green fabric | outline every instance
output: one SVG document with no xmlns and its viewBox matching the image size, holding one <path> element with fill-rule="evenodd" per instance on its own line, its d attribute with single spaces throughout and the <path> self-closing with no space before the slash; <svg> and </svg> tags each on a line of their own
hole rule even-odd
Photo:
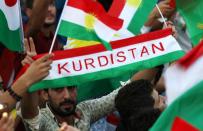
<svg viewBox="0 0 203 131">
<path fill-rule="evenodd" d="M 14 31 L 10 31 L 8 27 L 8 26 L 5 16 L 1 10 L 0 11 L 0 43 L 1 43 L 7 48 L 13 51 L 23 51 L 22 41 L 21 40 L 21 30 L 19 29 Z"/>
<path fill-rule="evenodd" d="M 162 114 L 151 129 L 149 130 L 152 131 L 171 131 L 171 128 L 175 117 L 179 117 L 189 123 L 193 126 L 202 131 L 203 129 L 203 123 L 202 125 L 203 119 L 203 96 L 202 98 L 203 90 L 203 81 L 201 81 L 201 82 L 189 90 L 174 101 Z"/>
<path fill-rule="evenodd" d="M 81 101 L 89 99 L 101 97 L 102 96 L 108 94 L 119 87 L 120 85 L 121 87 L 120 81 L 124 82 L 128 80 L 133 76 L 135 72 L 129 72 L 125 73 L 120 76 L 114 78 L 106 79 L 99 80 L 85 83 L 78 86 L 78 101 Z"/>
<path fill-rule="evenodd" d="M 136 35 L 140 34 L 140 30 L 141 28 L 147 20 L 148 18 L 148 16 L 155 6 L 155 5 L 157 1 L 158 0 L 142 0 L 141 6 L 139 7 L 134 16 L 128 27 L 128 30 L 132 32 L 132 33 Z"/>
<path fill-rule="evenodd" d="M 58 34 L 63 36 L 80 40 L 91 41 L 96 41 L 100 42 L 104 45 L 107 50 L 112 50 L 111 45 L 106 41 L 101 38 L 99 38 L 94 30 L 91 30 L 79 25 L 66 21 L 62 20 L 60 24 L 60 25 L 59 29 Z"/>
<path fill-rule="evenodd" d="M 176 0 L 177 9 L 180 13 L 181 15 L 184 19 L 186 23 L 186 24 L 189 34 L 190 39 L 192 40 L 193 46 L 197 45 L 202 37 L 203 37 L 203 11 L 202 12 L 203 4 L 203 0 Z M 201 25 L 202 27 L 198 27 Z"/>
<path fill-rule="evenodd" d="M 123 66 L 101 71 L 94 73 L 90 73 L 82 75 L 66 77 L 57 79 L 50 80 L 46 80 L 40 81 L 40 82 L 33 85 L 32 86 L 29 90 L 31 92 L 42 89 L 47 88 L 58 88 L 63 87 L 69 85 L 78 85 L 78 83 L 83 83 L 101 79 L 116 77 L 117 77 L 123 74 L 123 73 L 127 73 L 132 71 L 136 71 L 140 70 L 154 67 L 165 63 L 173 61 L 178 59 L 184 55 L 184 52 L 182 51 L 177 51 L 170 53 L 157 57 L 142 61 L 130 64 Z M 47 86 L 48 85 L 50 86 Z"/>
</svg>

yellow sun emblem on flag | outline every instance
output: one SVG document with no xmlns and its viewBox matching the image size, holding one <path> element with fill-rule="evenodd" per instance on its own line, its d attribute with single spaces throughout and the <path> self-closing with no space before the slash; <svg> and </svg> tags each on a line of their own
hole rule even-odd
<svg viewBox="0 0 203 131">
<path fill-rule="evenodd" d="M 85 23 L 84 21 L 85 27 L 88 28 L 86 29 L 90 31 L 94 29 L 94 25 L 96 21 L 96 16 L 92 13 L 90 13 L 86 15 L 85 18 Z"/>
<path fill-rule="evenodd" d="M 142 0 L 127 0 L 127 4 L 130 6 L 138 8 L 141 4 L 142 2 Z"/>
<path fill-rule="evenodd" d="M 81 48 L 80 47 L 90 46 L 100 44 L 99 42 L 95 41 L 91 41 L 79 40 L 71 38 L 68 38 L 68 44 L 64 46 L 64 49 Z"/>
</svg>

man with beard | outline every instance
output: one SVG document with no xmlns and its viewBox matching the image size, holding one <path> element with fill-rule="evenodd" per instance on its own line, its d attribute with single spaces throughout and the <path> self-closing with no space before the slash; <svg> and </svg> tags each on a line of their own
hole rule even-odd
<svg viewBox="0 0 203 131">
<path fill-rule="evenodd" d="M 38 131 L 36 130 L 45 131 L 57 131 L 63 122 L 65 122 L 69 125 L 76 127 L 83 131 L 87 131 L 90 130 L 90 124 L 96 121 L 111 112 L 115 110 L 114 107 L 114 99 L 119 89 L 114 91 L 108 95 L 97 99 L 85 101 L 77 104 L 77 90 L 76 86 L 61 87 L 53 89 L 49 89 L 49 85 L 45 85 L 47 89 L 41 90 L 41 94 L 47 102 L 46 107 L 39 110 L 39 95 L 37 92 L 31 93 L 27 93 L 21 102 L 21 114 L 27 130 L 31 130 Z M 30 39 L 30 45 L 27 40 L 25 41 L 26 47 L 26 51 L 31 50 L 22 62 L 23 65 L 30 62 L 32 63 L 33 59 L 28 55 L 33 54 L 37 54 L 34 47 L 34 43 L 32 39 Z"/>
<path fill-rule="evenodd" d="M 63 122 L 65 122 L 72 126 L 76 127 L 82 131 L 89 131 L 90 129 L 90 124 L 96 121 L 111 112 L 114 111 L 114 99 L 119 89 L 118 89 L 114 91 L 108 95 L 97 99 L 85 101 L 78 104 L 77 104 L 76 100 L 77 94 L 77 90 L 76 86 L 69 86 L 71 87 L 67 87 L 55 89 L 51 89 L 43 90 L 43 95 L 47 102 L 46 108 L 43 108 L 39 110 L 38 105 L 38 95 L 37 93 L 27 94 L 27 95 L 22 101 L 21 105 L 21 109 L 23 120 L 27 129 L 37 131 L 37 130 L 42 131 L 57 131 Z"/>
<path fill-rule="evenodd" d="M 85 101 L 78 104 L 77 104 L 76 100 L 77 94 L 77 90 L 76 86 L 69 86 L 71 87 L 67 87 L 55 89 L 51 89 L 43 90 L 43 95 L 47 102 L 46 108 L 43 108 L 39 110 L 38 105 L 38 95 L 37 93 L 27 94 L 27 96 L 22 100 L 21 107 L 21 111 L 23 119 L 25 125 L 28 130 L 41 131 L 57 131 L 63 122 L 65 122 L 81 130 L 82 131 L 89 131 L 90 129 L 90 124 L 91 124 L 111 112 L 115 110 L 114 107 L 114 99 L 118 91 L 118 89 L 114 91 L 108 95 L 97 99 Z"/>
</svg>

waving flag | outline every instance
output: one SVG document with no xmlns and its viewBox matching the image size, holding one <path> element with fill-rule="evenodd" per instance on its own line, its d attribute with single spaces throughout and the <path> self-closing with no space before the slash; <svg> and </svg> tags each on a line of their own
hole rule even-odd
<svg viewBox="0 0 203 131">
<path fill-rule="evenodd" d="M 180 13 L 181 15 L 184 19 L 186 23 L 186 24 L 189 34 L 190 39 L 192 40 L 193 46 L 196 46 L 203 37 L 203 11 L 202 13 L 203 1 L 201 0 L 176 0 L 176 5 L 177 9 Z"/>
<path fill-rule="evenodd" d="M 140 30 L 142 26 L 143 26 L 147 19 L 149 14 L 155 6 L 156 2 L 156 0 L 114 0 L 112 5 L 109 11 L 109 14 L 120 18 L 124 20 L 124 24 L 123 28 L 125 29 L 126 27 L 128 31 L 136 35 L 139 34 L 140 34 Z"/>
<path fill-rule="evenodd" d="M 184 57 L 177 62 L 177 64 L 169 68 L 166 72 L 165 78 L 167 90 L 167 97 L 169 106 L 163 113 L 152 128 L 151 131 L 163 131 L 161 130 L 168 131 L 202 131 L 203 129 L 203 123 L 202 125 L 203 117 L 203 103 L 202 105 L 203 97 L 202 98 L 203 90 L 203 65 L 202 67 L 203 59 L 203 41 Z"/>
<path fill-rule="evenodd" d="M 171 34 L 172 30 L 168 29 L 146 34 L 123 40 L 115 41 L 111 43 L 113 50 L 111 51 L 106 51 L 102 44 L 80 48 L 73 49 L 69 50 L 56 52 L 53 59 L 52 68 L 49 75 L 42 81 L 34 85 L 30 90 L 33 91 L 48 87 L 44 85 L 48 85 L 51 88 L 62 87 L 66 85 L 75 85 L 84 83 L 92 81 L 106 78 L 110 78 L 119 76 L 124 73 L 149 68 L 166 63 L 167 62 L 175 60 L 179 58 L 184 54 L 180 47 L 176 41 Z M 38 58 L 41 56 L 37 56 Z"/>
<path fill-rule="evenodd" d="M 123 22 L 122 20 L 115 17 L 113 17 L 107 14 L 100 3 L 96 2 L 97 1 L 85 0 L 68 0 L 66 4 L 62 13 L 61 20 L 61 24 L 60 22 L 58 34 L 68 37 L 77 39 L 82 40 L 94 41 L 98 41 L 104 44 L 104 45 L 107 49 L 111 49 L 110 45 L 109 43 L 116 31 L 120 29 L 122 26 Z"/>
<path fill-rule="evenodd" d="M 0 3 L 0 44 L 1 42 L 4 46 L 13 51 L 22 51 L 23 49 L 21 38 L 22 38 L 21 20 L 20 9 L 20 4 L 18 0 L 1 0 Z"/>
</svg>

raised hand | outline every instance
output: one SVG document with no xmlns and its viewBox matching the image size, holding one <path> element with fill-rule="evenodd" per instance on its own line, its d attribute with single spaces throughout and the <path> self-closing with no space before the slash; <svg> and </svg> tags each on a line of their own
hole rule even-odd
<svg viewBox="0 0 203 131">
<path fill-rule="evenodd" d="M 25 64 L 30 64 L 34 62 L 35 61 L 31 58 L 36 55 L 37 55 L 36 48 L 35 50 L 35 45 L 33 40 L 30 36 L 29 41 L 28 40 L 26 37 L 24 41 L 25 46 L 24 44 L 25 48 L 26 56 L 24 59 L 21 63 L 24 67 Z"/>
<path fill-rule="evenodd" d="M 45 77 L 49 74 L 49 71 L 51 68 L 50 64 L 52 63 L 51 57 L 52 59 L 53 55 L 54 54 L 47 54 L 33 62 L 32 63 L 25 73 L 23 75 L 30 84 L 30 85 L 34 83 L 39 81 Z"/>
</svg>

